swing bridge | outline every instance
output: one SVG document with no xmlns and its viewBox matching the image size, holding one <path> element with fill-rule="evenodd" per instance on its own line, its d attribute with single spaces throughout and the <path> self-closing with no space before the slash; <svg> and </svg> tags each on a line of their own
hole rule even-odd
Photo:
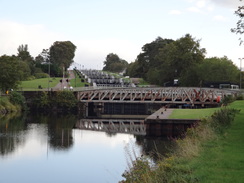
<svg viewBox="0 0 244 183">
<path fill-rule="evenodd" d="M 77 95 L 77 99 L 81 102 L 90 103 L 88 102 L 99 103 L 150 103 L 173 104 L 188 104 L 193 106 L 196 105 L 213 105 L 217 104 L 226 96 L 234 96 L 238 95 L 239 90 L 221 89 L 210 88 L 176 87 L 147 88 L 143 88 L 136 87 L 138 88 L 89 88 L 85 90 L 78 91 Z"/>
</svg>

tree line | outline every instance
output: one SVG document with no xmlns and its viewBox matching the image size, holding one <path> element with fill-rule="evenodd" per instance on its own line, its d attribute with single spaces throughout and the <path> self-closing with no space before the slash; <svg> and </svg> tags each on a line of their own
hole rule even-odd
<svg viewBox="0 0 244 183">
<path fill-rule="evenodd" d="M 234 65 L 232 61 L 225 56 L 220 58 L 216 57 L 206 58 L 206 49 L 200 47 L 200 41 L 189 34 L 186 35 L 176 40 L 168 39 L 164 39 L 158 36 L 154 41 L 145 44 L 142 48 L 142 52 L 138 55 L 135 61 L 129 64 L 126 60 L 120 59 L 118 55 L 111 53 L 107 56 L 104 62 L 105 67 L 102 69 L 114 72 L 120 72 L 126 69 L 126 76 L 141 78 L 152 84 L 163 86 L 170 86 L 174 85 L 185 86 L 203 86 L 209 83 L 228 83 L 239 84 L 240 71 L 236 65 Z M 177 80 L 177 84 L 173 82 Z"/>
<path fill-rule="evenodd" d="M 104 62 L 105 67 L 102 69 L 114 72 L 118 71 L 120 72 L 126 69 L 126 76 L 142 78 L 152 84 L 163 86 L 172 85 L 174 80 L 179 81 L 177 84 L 181 86 L 203 86 L 207 83 L 228 83 L 243 84 L 244 72 L 235 65 L 233 63 L 230 59 L 225 56 L 221 57 L 216 57 L 206 58 L 206 49 L 200 47 L 200 41 L 193 37 L 189 34 L 186 35 L 176 40 L 166 39 L 159 37 L 150 43 L 146 43 L 142 48 L 142 52 L 137 57 L 135 61 L 129 64 L 126 60 L 122 66 L 121 61 L 122 59 L 118 57 L 118 55 L 111 53 L 107 56 Z M 231 29 L 231 32 L 241 35 L 244 33 L 244 6 L 239 6 L 235 12 L 235 14 L 239 19 L 236 24 L 236 27 Z M 243 40 L 240 36 L 240 45 L 243 45 Z M 115 64 L 117 66 L 116 70 L 112 68 Z M 116 62 L 111 57 L 111 56 L 116 57 Z M 120 63 L 120 69 L 118 64 L 117 64 Z"/>
<path fill-rule="evenodd" d="M 4 92 L 11 89 L 16 89 L 20 81 L 33 79 L 34 78 L 43 78 L 51 76 L 60 77 L 64 74 L 62 73 L 67 70 L 73 62 L 73 59 L 75 55 L 76 46 L 72 42 L 68 41 L 56 41 L 51 45 L 49 49 L 43 49 L 41 53 L 37 57 L 33 58 L 30 54 L 28 49 L 28 45 L 20 45 L 17 49 L 17 55 L 8 56 L 4 55 L 0 56 L 0 90 Z"/>
<path fill-rule="evenodd" d="M 200 47 L 200 41 L 193 37 L 189 34 L 186 35 L 176 40 L 169 39 L 165 39 L 158 37 L 150 43 L 146 43 L 142 48 L 142 52 L 137 57 L 135 61 L 129 64 L 126 60 L 122 59 L 116 54 L 112 53 L 108 54 L 104 63 L 103 71 L 118 72 L 126 72 L 125 74 L 131 77 L 140 77 L 152 84 L 163 86 L 172 85 L 174 80 L 180 81 L 177 84 L 181 86 L 201 86 L 205 83 L 209 82 L 210 83 L 218 82 L 227 83 L 243 83 L 243 79 L 244 73 L 235 66 L 232 61 L 225 56 L 220 58 L 216 57 L 206 58 L 206 49 Z M 42 51 L 37 57 L 33 58 L 28 51 L 28 45 L 19 45 L 17 55 L 8 56 L 4 55 L 0 56 L 0 91 L 4 91 L 17 88 L 20 81 L 27 80 L 33 78 L 39 78 L 53 76 L 57 77 L 62 76 L 69 66 L 73 63 L 73 59 L 75 55 L 76 46 L 70 41 L 57 41 L 48 49 L 43 49 Z M 230 30 L 234 33 L 242 35 L 244 32 L 243 14 L 244 6 L 239 6 L 235 12 L 239 19 L 235 27 Z M 244 42 L 240 37 L 240 45 Z"/>
<path fill-rule="evenodd" d="M 127 74 L 132 77 L 141 77 L 145 80 L 152 84 L 163 86 L 172 85 L 174 80 L 178 81 L 177 85 L 184 86 L 201 86 L 205 83 L 209 82 L 238 83 L 239 79 L 240 71 L 236 65 L 234 65 L 232 61 L 225 56 L 220 58 L 216 57 L 206 58 L 206 49 L 200 47 L 200 40 L 193 38 L 190 34 L 186 34 L 186 35 L 176 40 L 168 39 L 164 39 L 159 37 L 150 43 L 145 44 L 142 48 L 142 52 L 138 55 L 136 60 L 130 64 L 127 69 Z"/>
</svg>

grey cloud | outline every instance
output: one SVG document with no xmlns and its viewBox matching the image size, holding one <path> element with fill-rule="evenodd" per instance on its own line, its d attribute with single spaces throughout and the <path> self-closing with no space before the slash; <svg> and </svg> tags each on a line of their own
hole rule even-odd
<svg viewBox="0 0 244 183">
<path fill-rule="evenodd" d="M 237 9 L 238 6 L 243 6 L 244 4 L 244 0 L 240 1 L 241 0 L 212 0 L 210 1 L 217 5 L 225 6 L 225 7 Z"/>
</svg>

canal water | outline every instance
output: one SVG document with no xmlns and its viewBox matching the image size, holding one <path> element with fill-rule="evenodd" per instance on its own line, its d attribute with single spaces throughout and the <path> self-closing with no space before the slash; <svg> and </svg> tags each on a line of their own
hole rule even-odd
<svg viewBox="0 0 244 183">
<path fill-rule="evenodd" d="M 143 153 L 148 155 L 156 151 L 164 154 L 168 149 L 164 147 L 172 144 L 167 140 L 148 138 L 144 136 L 137 136 L 132 134 L 112 133 L 75 129 L 73 128 L 75 123 L 79 120 L 77 116 L 73 115 L 37 114 L 33 115 L 27 114 L 22 114 L 14 117 L 7 116 L 0 118 L 0 183 L 47 183 L 51 182 L 74 183 L 113 183 L 123 180 L 122 174 L 128 168 L 135 156 L 141 156 Z M 157 157 L 152 156 L 152 159 Z"/>
</svg>

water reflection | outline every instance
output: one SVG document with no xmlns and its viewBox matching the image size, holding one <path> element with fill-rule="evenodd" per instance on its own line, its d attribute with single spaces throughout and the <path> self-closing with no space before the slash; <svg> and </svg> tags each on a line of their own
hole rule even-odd
<svg viewBox="0 0 244 183">
<path fill-rule="evenodd" d="M 50 182 L 117 182 L 122 179 L 122 174 L 127 166 L 124 148 L 127 143 L 135 143 L 135 139 L 133 135 L 89 131 L 85 130 L 73 129 L 74 125 L 78 120 L 76 116 L 72 115 L 43 115 L 37 114 L 33 115 L 27 114 L 11 117 L 0 118 L 0 182 L 16 183 L 33 182 L 37 183 Z"/>
<path fill-rule="evenodd" d="M 44 119 L 50 121 L 47 123 L 48 127 L 48 134 L 50 147 L 54 149 L 62 150 L 66 150 L 72 147 L 73 143 L 72 130 L 76 121 L 77 121 L 76 117 L 73 115 L 59 115 L 59 117 L 51 115 L 52 116 L 45 116 L 46 119 Z"/>
<path fill-rule="evenodd" d="M 35 133 L 41 133 L 40 137 L 44 137 L 47 136 L 50 147 L 54 149 L 61 150 L 69 149 L 73 145 L 72 130 L 74 125 L 76 121 L 76 117 L 73 115 L 59 115 L 58 117 L 55 115 L 29 115 L 25 114 L 25 115 L 14 116 L 10 117 L 12 118 L 6 117 L 1 118 L 0 127 L 0 149 L 1 155 L 5 155 L 14 151 L 17 146 L 24 145 L 28 136 L 29 139 L 29 132 L 35 130 Z"/>
<path fill-rule="evenodd" d="M 155 161 L 156 161 L 161 158 L 167 156 L 171 153 L 172 153 L 176 146 L 176 144 L 174 140 L 166 138 L 166 137 L 159 138 L 155 138 L 144 136 L 136 136 L 136 144 L 140 146 L 142 150 L 142 154 L 147 155 Z"/>
<path fill-rule="evenodd" d="M 138 136 L 131 134 L 124 134 L 111 132 L 93 131 L 81 129 L 74 129 L 75 124 L 80 120 L 75 115 L 47 114 L 43 115 L 39 114 L 19 114 L 15 116 L 6 116 L 0 119 L 0 182 L 6 182 L 10 183 L 15 182 L 34 182 L 38 183 L 45 182 L 117 182 L 122 180 L 122 174 L 128 166 L 128 156 L 125 151 L 125 147 L 129 144 L 134 148 L 132 151 L 136 151 L 138 155 L 144 154 L 151 155 L 150 151 L 156 151 L 162 153 L 166 153 L 164 145 L 165 142 L 159 139 L 151 139 L 144 136 Z M 151 156 L 156 160 L 158 156 Z"/>
<path fill-rule="evenodd" d="M 27 128 L 27 127 L 25 123 L 25 118 L 26 116 L 19 113 L 14 115 L 7 115 L 3 116 L 0 120 L 0 152 L 2 156 L 6 155 L 13 152 L 15 150 L 16 146 L 23 145 L 25 142 L 24 133 L 23 133 Z"/>
</svg>

